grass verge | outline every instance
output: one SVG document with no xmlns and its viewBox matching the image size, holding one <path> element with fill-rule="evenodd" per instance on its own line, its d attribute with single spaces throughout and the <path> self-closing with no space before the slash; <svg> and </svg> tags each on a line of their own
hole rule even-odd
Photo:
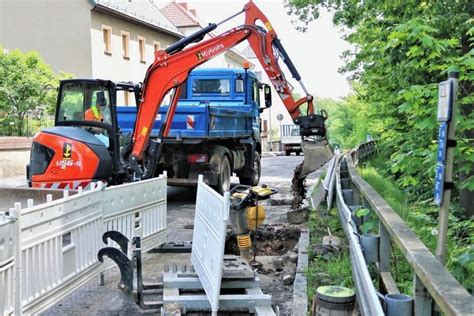
<svg viewBox="0 0 474 316">
<path fill-rule="evenodd" d="M 376 156 L 357 168 L 360 174 L 385 200 L 400 216 L 427 247 L 434 253 L 436 248 L 438 217 L 438 207 L 430 205 L 429 201 L 418 201 L 412 202 L 408 200 L 405 193 L 399 188 L 386 171 L 388 167 L 383 157 Z M 474 290 L 474 220 L 463 220 L 450 213 L 448 233 L 449 237 L 446 267 L 459 282 L 472 294 Z M 392 255 L 392 273 L 399 288 L 402 293 L 411 294 L 413 283 L 411 268 L 397 248 Z"/>
<path fill-rule="evenodd" d="M 310 259 L 308 267 L 305 272 L 306 272 L 308 284 L 308 298 L 311 303 L 317 288 L 322 285 L 333 285 L 342 286 L 350 288 L 354 288 L 351 269 L 350 256 L 344 232 L 340 224 L 337 209 L 332 209 L 329 213 L 319 210 L 312 210 L 310 215 L 308 224 L 310 231 L 310 247 L 309 251 Z M 328 228 L 331 234 L 340 238 L 342 242 L 342 246 L 340 247 L 340 251 L 333 253 L 316 254 L 315 248 L 322 244 L 323 237 L 329 235 Z"/>
</svg>

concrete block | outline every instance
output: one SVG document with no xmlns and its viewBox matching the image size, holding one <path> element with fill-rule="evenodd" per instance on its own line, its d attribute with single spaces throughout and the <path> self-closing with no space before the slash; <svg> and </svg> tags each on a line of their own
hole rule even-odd
<svg viewBox="0 0 474 316">
<path fill-rule="evenodd" d="M 294 253 L 293 253 L 289 255 L 289 261 L 293 263 L 297 263 L 298 258 L 298 254 Z"/>
<path fill-rule="evenodd" d="M 284 195 L 280 193 L 276 193 L 276 194 L 270 196 L 270 205 L 274 206 L 277 205 L 291 205 L 293 200 L 291 196 L 289 195 Z"/>
<path fill-rule="evenodd" d="M 276 271 L 280 271 L 283 270 L 284 265 L 284 261 L 282 257 L 274 257 L 272 261 L 273 266 Z"/>
<path fill-rule="evenodd" d="M 295 279 L 295 277 L 296 276 L 287 274 L 282 277 L 282 281 L 284 285 L 289 285 L 293 283 Z"/>
<path fill-rule="evenodd" d="M 299 209 L 290 211 L 287 214 L 287 219 L 289 224 L 301 224 L 307 222 L 309 218 L 309 208 L 305 207 Z"/>
</svg>

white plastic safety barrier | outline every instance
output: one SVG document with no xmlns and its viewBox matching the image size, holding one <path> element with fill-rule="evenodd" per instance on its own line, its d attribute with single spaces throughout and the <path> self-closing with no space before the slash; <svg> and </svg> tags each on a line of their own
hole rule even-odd
<svg viewBox="0 0 474 316">
<path fill-rule="evenodd" d="M 29 314 L 36 314 L 45 310 L 85 283 L 106 267 L 97 261 L 97 253 L 104 245 L 101 237 L 106 230 L 118 230 L 128 237 L 139 236 L 145 240 L 147 249 L 158 246 L 166 241 L 166 177 L 161 177 L 114 187 L 106 188 L 100 184 L 70 197 L 65 190 L 65 197 L 54 201 L 50 198 L 47 203 L 34 206 L 32 200 L 28 200 L 28 207 L 22 209 L 20 203 L 16 203 L 10 214 L 15 216 L 13 223 L 3 224 L 0 214 L 0 289 L 0 315 L 18 315 L 22 312 Z M 14 236 L 15 229 L 17 237 L 12 239 L 17 243 L 11 245 L 6 252 L 2 250 L 2 239 Z"/>
<path fill-rule="evenodd" d="M 166 185 L 166 180 L 161 180 L 161 185 L 158 185 L 155 179 L 140 181 L 138 186 L 136 182 L 108 188 L 104 191 L 103 200 L 103 210 L 104 220 L 106 224 L 106 231 L 111 230 L 120 231 L 131 240 L 131 237 L 140 236 L 142 243 L 142 250 L 146 251 L 166 241 L 165 229 L 166 227 L 166 201 L 167 196 Z"/>
<path fill-rule="evenodd" d="M 72 196 L 24 209 L 17 203 L 14 208 L 20 215 L 19 222 L 21 229 L 20 243 L 22 252 L 21 257 L 22 277 L 21 288 L 22 307 L 24 312 L 35 313 L 44 309 L 53 304 L 88 280 L 87 276 L 93 276 L 102 269 L 95 256 L 102 245 L 101 238 L 103 231 L 103 222 L 101 205 L 103 192 L 100 184 L 97 188 Z"/>
<path fill-rule="evenodd" d="M 11 289 L 15 288 L 15 246 L 13 237 L 17 228 L 16 227 L 16 219 L 13 217 L 0 212 L 0 311 L 4 314 L 9 314 L 14 312 L 15 303 L 14 298 L 14 293 Z"/>
<path fill-rule="evenodd" d="M 203 175 L 199 175 L 196 203 L 192 250 L 191 260 L 202 284 L 204 288 L 212 309 L 212 315 L 216 315 L 219 307 L 219 300 L 224 260 L 224 251 L 226 236 L 227 219 L 229 218 L 230 202 L 230 197 L 229 192 L 225 192 L 223 197 L 203 182 Z"/>
</svg>

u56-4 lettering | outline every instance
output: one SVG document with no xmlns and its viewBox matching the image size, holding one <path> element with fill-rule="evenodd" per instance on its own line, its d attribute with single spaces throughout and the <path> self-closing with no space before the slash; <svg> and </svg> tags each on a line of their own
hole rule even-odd
<svg viewBox="0 0 474 316">
<path fill-rule="evenodd" d="M 79 167 L 82 165 L 81 161 L 67 160 L 60 160 L 56 162 L 56 166 L 60 167 L 61 169 L 65 169 L 66 167 L 70 167 L 74 166 Z"/>
</svg>

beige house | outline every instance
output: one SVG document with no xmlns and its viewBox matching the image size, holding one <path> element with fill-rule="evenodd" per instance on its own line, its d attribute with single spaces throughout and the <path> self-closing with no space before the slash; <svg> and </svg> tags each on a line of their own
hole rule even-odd
<svg viewBox="0 0 474 316">
<path fill-rule="evenodd" d="M 23 51 L 36 50 L 55 71 L 62 71 L 70 73 L 77 77 L 87 77 L 108 79 L 116 81 L 143 81 L 147 67 L 154 61 L 154 51 L 168 46 L 184 36 L 179 29 L 172 24 L 152 1 L 71 0 L 67 1 L 0 0 L 0 46 L 9 49 L 19 49 Z"/>
</svg>

